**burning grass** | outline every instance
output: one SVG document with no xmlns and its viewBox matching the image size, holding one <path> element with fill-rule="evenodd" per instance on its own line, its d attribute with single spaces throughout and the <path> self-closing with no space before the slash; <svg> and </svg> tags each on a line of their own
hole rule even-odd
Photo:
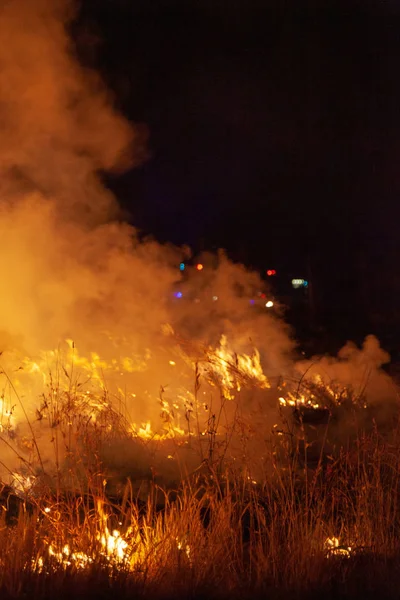
<svg viewBox="0 0 400 600">
<path fill-rule="evenodd" d="M 260 275 L 230 261 L 223 252 L 201 257 L 204 268 L 178 276 L 177 265 L 190 257 L 190 250 L 159 244 L 123 222 L 116 200 L 102 184 L 105 174 L 119 172 L 143 156 L 143 136 L 115 111 L 112 97 L 96 74 L 78 64 L 69 35 L 75 8 L 66 0 L 16 0 L 4 3 L 0 12 L 1 185 L 0 226 L 2 249 L 0 260 L 2 276 L 0 348 L 0 587 L 1 598 L 132 598 L 287 596 L 363 592 L 398 595 L 399 481 L 397 424 L 392 425 L 385 398 L 393 386 L 378 370 L 387 358 L 372 337 L 361 351 L 347 344 L 338 360 L 327 358 L 317 373 L 302 363 L 300 383 L 291 356 L 294 344 L 284 323 L 277 318 L 279 306 L 256 305 L 267 291 Z M 375 374 L 373 394 L 364 393 L 365 375 Z M 38 351 L 75 335 L 79 348 L 70 340 L 53 349 Z M 385 408 L 379 415 L 371 398 Z"/>
<path fill-rule="evenodd" d="M 156 435 L 150 423 L 144 429 L 133 428 L 125 410 L 111 398 L 104 386 L 88 393 L 88 379 L 73 378 L 65 367 L 47 378 L 34 421 L 29 420 L 16 382 L 4 372 L 5 384 L 14 395 L 14 406 L 4 390 L 1 440 L 9 455 L 16 455 L 21 468 L 9 472 L 9 485 L 4 484 L 1 495 L 0 552 L 0 588 L 4 597 L 50 598 L 84 594 L 90 597 L 106 597 L 117 592 L 120 597 L 207 597 L 308 596 L 312 594 L 351 597 L 359 593 L 396 597 L 400 561 L 400 442 L 396 420 L 383 434 L 373 420 L 348 432 L 346 443 L 331 444 L 331 420 L 309 424 L 306 413 L 298 413 L 299 406 L 290 407 L 290 399 L 299 397 L 296 391 L 287 392 L 288 403 L 280 402 L 281 420 L 269 436 L 267 430 L 255 430 L 237 409 L 237 394 L 253 380 L 264 393 L 271 387 L 261 370 L 258 357 L 239 358 L 228 350 L 226 342 L 202 364 L 194 363 L 194 384 L 190 402 L 176 405 L 185 411 L 186 429 L 176 427 L 178 410 L 162 393 L 158 400 L 163 426 Z M 322 406 L 331 413 L 345 404 L 355 417 L 366 407 L 359 397 L 351 401 L 352 393 L 332 385 L 326 388 L 320 381 L 301 390 L 310 400 L 299 404 L 314 411 Z M 113 486 L 105 449 L 120 444 L 125 448 L 132 442 L 133 460 L 149 460 L 149 472 L 138 471 Z M 150 463 L 157 453 L 164 454 L 164 461 L 179 463 L 179 478 L 160 481 Z M 53 471 L 41 452 L 45 433 L 54 452 Z M 208 396 L 212 409 L 203 407 L 202 385 L 219 397 L 219 405 Z M 28 426 L 23 437 L 16 423 L 18 403 Z M 40 364 L 27 369 L 29 382 L 32 373 L 43 376 Z M 311 434 L 318 428 L 323 429 L 317 438 Z M 98 373 L 98 358 L 91 363 Z M 227 409 L 227 402 L 236 407 L 234 412 Z M 95 376 L 96 385 L 105 380 Z M 87 366 L 81 356 L 78 364 Z"/>
<path fill-rule="evenodd" d="M 365 588 L 381 586 L 385 571 L 378 573 L 376 568 L 395 564 L 399 553 L 398 456 L 380 444 L 374 436 L 367 441 L 372 452 L 367 461 L 362 460 L 365 449 L 358 455 L 360 462 L 353 463 L 352 457 L 343 455 L 330 473 L 316 472 L 312 476 L 291 466 L 277 468 L 273 481 L 263 481 L 255 484 L 246 477 L 228 471 L 218 474 L 210 468 L 203 474 L 182 482 L 179 489 L 165 493 L 162 508 L 156 501 L 158 490 L 153 489 L 146 504 L 141 505 L 128 484 L 117 505 L 99 489 L 84 497 L 49 497 L 45 495 L 21 504 L 14 525 L 7 524 L 5 510 L 0 532 L 0 584 L 3 592 L 18 597 L 34 586 L 36 597 L 53 597 L 71 590 L 89 589 L 91 581 L 100 582 L 109 590 L 119 589 L 123 595 L 134 591 L 144 597 L 199 596 L 207 590 L 214 596 L 231 597 L 251 591 L 253 596 L 266 591 L 306 594 L 314 590 L 332 592 L 339 577 L 343 591 L 349 592 L 353 580 L 362 568 Z"/>
</svg>

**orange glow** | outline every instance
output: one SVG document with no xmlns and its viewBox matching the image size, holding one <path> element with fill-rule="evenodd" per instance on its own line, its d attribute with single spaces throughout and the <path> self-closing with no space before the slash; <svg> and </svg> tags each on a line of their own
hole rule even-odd
<svg viewBox="0 0 400 600">
<path fill-rule="evenodd" d="M 203 270 L 204 267 L 203 264 L 199 263 L 196 265 L 196 269 L 199 271 Z"/>
</svg>

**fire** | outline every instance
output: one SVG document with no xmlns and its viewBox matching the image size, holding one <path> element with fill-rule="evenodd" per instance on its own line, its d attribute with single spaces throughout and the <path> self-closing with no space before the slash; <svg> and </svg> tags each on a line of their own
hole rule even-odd
<svg viewBox="0 0 400 600">
<path fill-rule="evenodd" d="M 14 429 L 23 417 L 16 396 L 20 398 L 20 404 L 24 404 L 28 396 L 30 406 L 34 398 L 41 399 L 39 406 L 35 406 L 36 416 L 39 420 L 54 417 L 54 406 L 50 406 L 50 401 L 57 399 L 59 413 L 61 398 L 73 397 L 75 408 L 79 407 L 79 412 L 96 421 L 100 414 L 111 407 L 115 408 L 121 399 L 129 399 L 133 408 L 143 402 L 139 396 L 140 392 L 129 391 L 124 385 L 134 386 L 138 378 L 142 389 L 150 380 L 153 385 L 157 374 L 152 372 L 153 353 L 147 349 L 143 357 L 137 355 L 106 359 L 96 352 L 92 352 L 87 356 L 81 355 L 72 340 L 67 341 L 58 351 L 41 352 L 37 358 L 9 356 L 3 368 L 4 382 L 3 396 L 0 400 L 0 425 L 3 432 Z M 220 385 L 227 399 L 234 397 L 234 391 L 240 391 L 241 386 L 251 384 L 266 390 L 270 385 L 262 369 L 259 352 L 255 348 L 252 355 L 236 353 L 229 345 L 227 338 L 223 335 L 217 348 L 208 348 L 199 363 L 201 373 L 211 386 Z M 185 430 L 180 422 L 186 419 L 195 401 L 193 393 L 188 384 L 197 360 L 186 354 L 180 365 L 181 370 L 176 372 L 177 360 L 169 359 L 164 363 L 175 370 L 168 376 L 177 383 L 174 397 L 167 396 L 168 388 L 162 389 L 154 403 L 161 407 L 159 413 L 163 421 L 168 424 L 164 431 L 155 430 L 150 418 L 139 423 L 132 420 L 128 428 L 143 439 L 169 437 L 173 435 L 184 435 Z M 177 356 L 183 357 L 184 352 L 181 348 Z M 13 362 L 22 366 L 16 370 Z M 42 392 L 47 389 L 47 395 Z"/>
<path fill-rule="evenodd" d="M 139 525 L 137 519 L 133 517 L 123 536 L 119 530 L 108 528 L 109 517 L 106 512 L 103 499 L 97 498 L 94 513 L 87 513 L 87 530 L 83 530 L 82 535 L 72 535 L 76 538 L 72 543 L 65 541 L 70 529 L 70 524 L 62 522 L 63 508 L 56 505 L 51 508 L 47 506 L 43 511 L 49 524 L 52 528 L 48 538 L 46 539 L 45 552 L 37 558 L 34 565 L 40 572 L 44 570 L 49 560 L 62 568 L 73 567 L 78 570 L 86 569 L 90 565 L 99 560 L 106 566 L 110 568 L 121 567 L 128 570 L 134 570 L 145 555 L 145 543 L 142 539 L 139 532 Z M 95 532 L 92 538 L 90 533 L 93 528 Z"/>
<path fill-rule="evenodd" d="M 139 426 L 135 424 L 132 424 L 131 429 L 132 433 L 136 436 L 140 437 L 144 440 L 153 440 L 158 441 L 187 435 L 187 431 L 177 426 L 172 426 L 168 428 L 164 428 L 160 431 L 157 432 L 153 431 L 152 426 L 150 421 L 147 421 Z"/>
<path fill-rule="evenodd" d="M 111 534 L 108 525 L 108 521 L 107 516 L 104 510 L 103 502 L 98 499 L 97 502 L 97 512 L 101 522 L 102 533 L 97 536 L 101 544 L 102 551 L 108 560 L 115 562 L 121 562 L 126 561 L 127 557 L 126 553 L 128 546 L 128 542 L 122 538 L 120 532 L 114 528 Z"/>
<path fill-rule="evenodd" d="M 320 530 L 332 498 L 347 499 L 338 519 L 366 518 L 367 510 L 360 510 L 351 493 L 332 494 L 331 483 L 321 492 L 308 470 L 299 478 L 290 442 L 275 451 L 265 439 L 256 439 L 237 407 L 247 388 L 264 391 L 270 388 L 259 350 L 241 346 L 242 339 L 269 340 L 275 372 L 292 347 L 283 324 L 274 318 L 273 301 L 265 299 L 261 314 L 249 309 L 248 301 L 262 284 L 261 278 L 220 253 L 214 269 L 207 257 L 197 264 L 196 284 L 184 278 L 185 290 L 171 298 L 186 252 L 146 239 L 134 228 L 117 220 L 121 217 L 109 190 L 101 184 L 104 176 L 127 168 L 142 155 L 140 133 L 115 111 L 100 78 L 87 67 L 81 68 L 68 33 L 86 24 L 67 0 L 21 0 L 3 3 L 0 18 L 1 195 L 0 216 L 2 291 L 1 297 L 0 398 L 0 482 L 8 478 L 12 493 L 3 495 L 0 507 L 0 587 L 6 597 L 26 597 L 30 585 L 41 596 L 57 595 L 57 582 L 69 586 L 72 571 L 90 570 L 98 564 L 116 579 L 117 572 L 137 572 L 146 586 L 132 589 L 144 598 L 158 596 L 152 581 L 159 583 L 162 595 L 189 595 L 180 583 L 187 582 L 192 596 L 220 586 L 226 596 L 245 589 L 252 595 L 251 580 L 260 581 L 262 592 L 299 570 L 295 544 L 317 525 L 317 548 L 321 548 Z M 285 407 L 328 408 L 359 400 L 339 387 L 308 376 L 279 400 Z M 398 536 L 398 514 L 390 510 L 399 494 L 397 481 L 390 487 L 386 478 L 361 481 L 365 506 L 375 488 L 380 494 L 376 513 L 371 503 L 372 524 L 390 522 L 388 538 Z M 123 455 L 126 448 L 133 451 L 124 473 L 119 462 L 116 468 L 125 485 L 112 488 L 104 449 Z M 158 483 L 150 461 L 159 449 L 178 484 L 172 491 Z M 180 461 L 178 446 L 194 452 L 189 476 L 179 479 L 174 468 Z M 354 550 L 330 536 L 324 547 L 327 556 L 348 556 Z M 52 573 L 68 569 L 68 576 L 34 582 L 29 572 Z M 262 459 L 261 471 L 247 465 L 253 443 Z M 148 483 L 144 508 L 132 480 Z M 279 478 L 278 468 L 288 447 L 288 461 Z M 195 443 L 195 434 L 210 447 L 208 453 Z M 237 455 L 227 456 L 234 433 Z M 337 521 L 322 530 L 345 531 Z M 174 562 L 191 566 L 189 572 L 174 569 Z M 191 344 L 177 337 L 174 328 L 183 336 L 195 337 Z M 158 513 L 158 495 L 164 496 L 163 514 Z M 358 468 L 356 481 L 369 470 Z M 400 473 L 399 466 L 392 457 L 394 474 Z M 287 580 L 287 590 L 293 589 L 294 577 Z M 225 331 L 235 331 L 229 341 Z M 383 461 L 373 471 L 380 474 Z"/>
<path fill-rule="evenodd" d="M 176 539 L 177 545 L 178 550 L 185 553 L 188 560 L 191 565 L 191 548 L 189 544 L 182 541 L 177 537 Z"/>
<path fill-rule="evenodd" d="M 49 545 L 48 551 L 49 557 L 53 558 L 60 566 L 67 567 L 74 565 L 78 569 L 82 569 L 86 568 L 89 564 L 93 562 L 93 559 L 84 552 L 71 552 L 69 545 L 65 544 L 60 551 L 54 549 L 53 545 Z M 43 558 L 39 557 L 38 561 L 38 565 L 40 572 L 43 568 L 44 564 Z"/>
<path fill-rule="evenodd" d="M 32 475 L 25 475 L 21 473 L 15 472 L 11 472 L 11 481 L 10 485 L 16 494 L 24 497 L 29 494 L 32 490 L 34 486 L 36 481 L 36 477 Z"/>
<path fill-rule="evenodd" d="M 0 387 L 0 439 L 21 466 L 13 466 L 3 476 L 19 495 L 32 494 L 40 483 L 37 475 L 45 470 L 42 460 L 61 463 L 74 453 L 78 455 L 85 436 L 91 435 L 99 441 L 113 435 L 139 439 L 146 443 L 173 440 L 179 443 L 210 430 L 210 419 L 214 419 L 213 435 L 219 435 L 219 426 L 209 408 L 215 394 L 214 407 L 222 396 L 231 401 L 237 392 L 249 386 L 267 389 L 271 386 L 262 370 L 260 354 L 255 348 L 251 354 L 237 353 L 229 344 L 226 336 L 222 336 L 217 347 L 187 349 L 170 339 L 172 329 L 168 329 L 167 347 L 151 351 L 147 349 L 142 354 L 106 356 L 100 352 L 81 353 L 73 341 L 68 339 L 57 350 L 43 351 L 34 357 L 22 356 L 10 351 L 4 352 L 1 358 Z M 202 393 L 196 392 L 196 372 L 201 379 Z"/>
<path fill-rule="evenodd" d="M 317 373 L 310 378 L 306 378 L 298 384 L 296 390 L 292 389 L 286 392 L 285 396 L 279 397 L 279 402 L 281 406 L 287 406 L 297 408 L 321 409 L 332 410 L 343 405 L 355 406 L 365 408 L 366 404 L 363 396 L 354 394 L 350 386 L 345 386 L 335 381 L 327 382 L 323 381 L 320 375 Z"/>
<path fill-rule="evenodd" d="M 340 556 L 346 558 L 350 558 L 353 549 L 349 546 L 343 545 L 340 543 L 338 538 L 333 536 L 334 537 L 327 538 L 324 543 L 324 549 L 326 553 L 327 558 L 334 556 Z"/>
<path fill-rule="evenodd" d="M 13 414 L 16 405 L 11 406 L 10 404 L 6 405 L 4 398 L 0 398 L 0 432 L 5 432 L 10 431 L 14 428 L 16 423 Z"/>
<path fill-rule="evenodd" d="M 260 355 L 256 348 L 251 355 L 235 353 L 229 346 L 226 336 L 222 334 L 218 348 L 209 352 L 208 364 L 204 365 L 203 370 L 208 376 L 211 381 L 213 380 L 217 383 L 222 386 L 226 398 L 230 399 L 234 399 L 234 391 L 240 391 L 243 384 L 255 383 L 259 387 L 263 389 L 268 389 L 270 385 L 267 378 L 264 374 L 261 366 Z"/>
<path fill-rule="evenodd" d="M 313 395 L 307 396 L 303 394 L 297 395 L 292 392 L 288 392 L 287 397 L 279 397 L 279 401 L 282 406 L 290 406 L 292 407 L 303 406 L 316 409 L 319 408 L 319 403 L 315 402 L 315 398 Z"/>
</svg>

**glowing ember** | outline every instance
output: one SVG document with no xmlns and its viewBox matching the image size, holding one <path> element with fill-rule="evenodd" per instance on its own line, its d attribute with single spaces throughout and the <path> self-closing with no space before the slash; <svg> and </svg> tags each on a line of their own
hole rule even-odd
<svg viewBox="0 0 400 600">
<path fill-rule="evenodd" d="M 315 397 L 311 395 L 308 397 L 302 394 L 301 395 L 297 395 L 289 391 L 286 398 L 282 397 L 279 398 L 279 401 L 282 406 L 290 406 L 294 407 L 303 406 L 317 409 L 320 405 L 315 401 Z"/>
<path fill-rule="evenodd" d="M 347 558 L 350 558 L 352 550 L 352 548 L 348 546 L 341 545 L 337 537 L 332 537 L 326 539 L 324 543 L 324 549 L 328 558 L 332 556 L 339 556 Z"/>
</svg>

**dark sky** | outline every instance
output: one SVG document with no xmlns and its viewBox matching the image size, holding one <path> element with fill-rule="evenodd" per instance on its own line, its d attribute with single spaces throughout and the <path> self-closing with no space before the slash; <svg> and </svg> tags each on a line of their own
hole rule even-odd
<svg viewBox="0 0 400 600">
<path fill-rule="evenodd" d="M 321 306 L 334 296 L 334 303 L 342 312 L 350 302 L 371 315 L 384 295 L 397 308 L 395 281 L 399 265 L 398 200 L 400 188 L 400 11 L 395 1 L 304 1 L 168 0 L 84 0 L 76 32 L 82 59 L 100 69 L 116 96 L 117 105 L 130 120 L 148 125 L 150 159 L 140 168 L 108 182 L 132 215 L 132 222 L 160 239 L 199 248 L 226 247 L 232 256 L 262 269 L 273 266 L 289 276 L 303 276 L 311 265 Z"/>
</svg>

